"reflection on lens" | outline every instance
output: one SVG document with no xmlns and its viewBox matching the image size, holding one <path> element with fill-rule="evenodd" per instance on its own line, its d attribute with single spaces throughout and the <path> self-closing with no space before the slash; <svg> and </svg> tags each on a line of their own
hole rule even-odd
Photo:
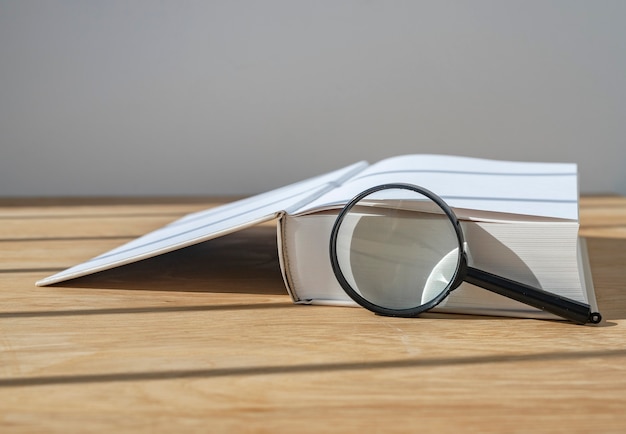
<svg viewBox="0 0 626 434">
<path fill-rule="evenodd" d="M 380 307 L 397 310 L 410 309 L 426 304 L 445 293 L 455 276 L 459 265 L 459 240 L 453 224 L 447 214 L 434 202 L 427 197 L 413 190 L 395 188 L 381 190 L 364 197 L 352 206 L 345 214 L 337 231 L 336 244 L 337 264 L 345 279 L 358 296 Z"/>
</svg>

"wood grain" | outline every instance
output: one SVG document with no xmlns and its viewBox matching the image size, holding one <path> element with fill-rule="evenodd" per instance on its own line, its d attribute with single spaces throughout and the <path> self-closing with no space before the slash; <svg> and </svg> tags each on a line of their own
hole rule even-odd
<svg viewBox="0 0 626 434">
<path fill-rule="evenodd" d="M 417 319 L 384 318 L 358 308 L 293 306 L 283 286 L 277 258 L 274 226 L 265 225 L 121 268 L 42 289 L 34 286 L 36 280 L 87 259 L 183 214 L 216 204 L 215 199 L 109 200 L 0 201 L 0 431 L 4 433 L 41 432 L 418 432 L 624 432 L 626 428 L 626 264 L 626 199 L 619 197 L 585 197 L 581 202 L 581 234 L 587 237 L 597 300 L 606 319 L 599 327 L 572 325 L 566 322 L 429 314 Z"/>
</svg>

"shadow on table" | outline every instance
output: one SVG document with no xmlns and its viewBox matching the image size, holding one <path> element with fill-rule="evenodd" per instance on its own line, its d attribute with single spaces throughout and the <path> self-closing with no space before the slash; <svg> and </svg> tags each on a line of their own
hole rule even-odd
<svg viewBox="0 0 626 434">
<path fill-rule="evenodd" d="M 626 349 L 614 349 L 612 350 L 574 351 L 510 355 L 485 355 L 461 357 L 448 357 L 418 358 L 376 361 L 342 362 L 315 363 L 295 365 L 251 366 L 198 369 L 111 373 L 76 375 L 63 375 L 0 379 L 0 387 L 22 387 L 67 384 L 107 383 L 114 382 L 175 380 L 184 379 L 205 379 L 225 377 L 241 377 L 277 375 L 322 373 L 327 372 L 344 372 L 368 370 L 415 369 L 439 367 L 467 366 L 481 364 L 508 364 L 522 362 L 541 362 L 545 363 L 570 360 L 593 359 L 622 358 L 626 356 Z"/>
<path fill-rule="evenodd" d="M 626 291 L 624 287 L 626 280 L 626 239 L 621 238 L 587 238 L 588 253 L 599 310 L 605 320 L 616 319 L 626 319 Z"/>
<path fill-rule="evenodd" d="M 196 292 L 273 294 L 280 295 L 287 293 L 282 278 L 278 259 L 276 233 L 275 227 L 262 225 L 145 260 L 57 284 L 56 286 L 107 289 L 152 290 Z"/>
</svg>

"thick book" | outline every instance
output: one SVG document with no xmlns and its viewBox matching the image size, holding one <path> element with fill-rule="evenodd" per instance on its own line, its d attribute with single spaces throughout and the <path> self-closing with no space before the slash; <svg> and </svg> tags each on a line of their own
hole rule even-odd
<svg viewBox="0 0 626 434">
<path fill-rule="evenodd" d="M 390 183 L 411 183 L 433 191 L 451 206 L 460 220 L 469 247 L 470 264 L 489 272 L 589 304 L 593 311 L 597 308 L 584 240 L 578 236 L 578 180 L 576 164 L 502 161 L 443 155 L 407 155 L 385 159 L 373 164 L 361 162 L 303 181 L 261 194 L 206 210 L 189 214 L 159 229 L 87 261 L 37 282 L 38 286 L 53 284 L 132 263 L 213 239 L 277 218 L 278 252 L 285 285 L 294 302 L 303 304 L 356 305 L 341 288 L 333 273 L 329 255 L 330 231 L 339 211 L 354 196 L 373 186 Z M 526 317 L 548 317 L 552 315 L 466 283 L 464 283 L 433 311 L 471 314 Z"/>
</svg>

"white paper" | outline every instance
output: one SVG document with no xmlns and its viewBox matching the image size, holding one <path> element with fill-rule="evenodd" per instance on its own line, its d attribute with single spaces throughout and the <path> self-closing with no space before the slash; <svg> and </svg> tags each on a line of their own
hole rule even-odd
<svg viewBox="0 0 626 434">
<path fill-rule="evenodd" d="M 384 160 L 369 167 L 337 189 L 333 189 L 323 196 L 299 209 L 295 213 L 303 213 L 319 208 L 325 208 L 344 204 L 352 198 L 368 188 L 387 183 L 405 183 L 414 184 L 430 190 L 445 200 L 451 207 L 475 210 L 573 220 L 578 221 L 578 198 L 577 165 L 567 163 L 533 163 L 498 161 L 464 157 L 433 155 L 409 155 Z"/>
<path fill-rule="evenodd" d="M 365 167 L 366 163 L 358 163 L 339 170 L 245 199 L 207 210 L 190 214 L 170 224 L 78 265 L 37 282 L 39 287 L 86 275 L 149 258 L 234 232 L 275 218 L 283 212 L 292 208 L 298 208 L 338 185 Z"/>
<path fill-rule="evenodd" d="M 166 226 L 85 262 L 37 282 L 41 286 L 55 283 L 142 260 L 234 232 L 275 218 L 284 212 L 296 213 L 320 207 L 342 205 L 365 189 L 379 184 L 393 182 L 413 183 L 431 190 L 443 198 L 451 207 L 577 220 L 578 216 L 577 165 L 556 163 L 521 163 L 436 155 L 408 155 L 383 160 L 369 167 L 364 161 L 335 171 L 265 193 L 208 210 L 190 214 Z"/>
</svg>

